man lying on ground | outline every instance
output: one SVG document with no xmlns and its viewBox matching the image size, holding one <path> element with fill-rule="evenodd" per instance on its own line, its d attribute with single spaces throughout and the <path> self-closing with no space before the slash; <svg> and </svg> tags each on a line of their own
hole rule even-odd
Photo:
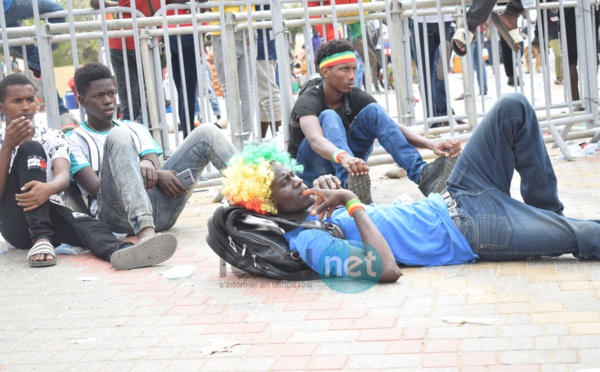
<svg viewBox="0 0 600 372">
<path fill-rule="evenodd" d="M 408 128 L 395 122 L 376 101 L 374 97 L 354 86 L 356 63 L 353 46 L 348 40 L 336 39 L 320 45 L 318 49 L 315 62 L 322 78 L 322 83 L 308 89 L 300 95 L 293 109 L 290 127 L 290 140 L 289 151 L 304 168 L 301 176 L 306 185 L 311 185 L 316 178 L 325 174 L 333 174 L 342 181 L 342 186 L 355 192 L 367 203 L 371 203 L 369 169 L 366 162 L 373 149 L 375 138 L 393 158 L 396 163 L 406 170 L 410 179 L 417 184 L 424 195 L 441 191 L 459 153 L 461 148 L 460 142 L 453 140 L 446 140 L 436 143 L 418 135 Z M 439 158 L 430 164 L 424 161 L 417 148 L 431 149 Z"/>
<path fill-rule="evenodd" d="M 6 241 L 18 248 L 30 249 L 27 257 L 30 267 L 54 266 L 57 262 L 54 247 L 64 243 L 87 248 L 96 256 L 110 262 L 115 269 L 129 269 L 151 265 L 165 261 L 173 255 L 177 246 L 175 235 L 167 234 L 153 237 L 135 244 L 118 240 L 102 222 L 83 214 L 76 213 L 61 205 L 58 194 L 65 190 L 69 183 L 69 156 L 68 143 L 63 133 L 57 130 L 36 127 L 34 120 L 37 105 L 34 86 L 28 78 L 19 74 L 12 74 L 0 81 L 0 110 L 5 116 L 6 128 L 0 132 L 0 232 Z"/>
<path fill-rule="evenodd" d="M 353 192 L 339 188 L 339 181 L 330 183 L 324 178 L 317 180 L 324 189 L 309 189 L 293 172 L 297 165 L 288 166 L 269 160 L 273 158 L 267 148 L 252 148 L 233 158 L 227 170 L 224 191 L 231 204 L 239 205 L 258 213 L 277 215 L 291 220 L 324 219 L 344 229 L 346 239 L 339 239 L 321 230 L 297 228 L 285 234 L 291 249 L 297 252 L 310 267 L 321 275 L 333 272 L 326 262 L 368 262 L 380 256 L 382 265 L 375 278 L 382 282 L 395 282 L 400 276 L 397 264 L 412 266 L 447 265 L 474 262 L 479 260 L 496 261 L 520 260 L 543 256 L 557 256 L 570 253 L 579 259 L 600 260 L 600 221 L 577 220 L 563 216 L 563 205 L 558 198 L 556 177 L 542 137 L 535 112 L 524 96 L 514 93 L 502 96 L 487 114 L 468 142 L 447 182 L 447 190 L 441 194 L 432 193 L 425 199 L 409 204 L 363 205 Z M 522 202 L 510 197 L 510 186 L 515 169 L 520 174 Z M 261 192 L 247 193 L 265 183 L 270 186 Z M 352 241 L 362 242 L 363 248 L 357 247 Z M 327 260 L 323 256 L 340 258 Z"/>
<path fill-rule="evenodd" d="M 161 168 L 159 160 L 162 151 L 145 126 L 134 122 L 112 120 L 118 103 L 115 82 L 110 69 L 99 63 L 88 63 L 76 71 L 75 80 L 80 105 L 86 108 L 88 120 L 67 134 L 71 148 L 71 174 L 85 197 L 91 198 L 91 213 L 105 223 L 112 231 L 136 236 L 141 239 L 172 227 L 181 213 L 193 191 L 193 185 L 198 181 L 203 170 L 209 161 L 219 170 L 225 168 L 228 160 L 237 150 L 215 125 L 203 125 L 194 129 Z M 187 188 L 175 175 L 187 169 L 191 171 L 191 182 Z M 94 158 L 98 160 L 96 166 Z"/>
</svg>

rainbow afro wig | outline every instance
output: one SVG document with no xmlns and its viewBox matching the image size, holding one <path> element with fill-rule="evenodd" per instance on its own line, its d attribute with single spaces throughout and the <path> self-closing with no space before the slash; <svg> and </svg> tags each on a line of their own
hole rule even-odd
<svg viewBox="0 0 600 372">
<path fill-rule="evenodd" d="M 228 162 L 228 166 L 223 172 L 225 178 L 223 182 L 224 186 L 223 191 L 228 202 L 233 205 L 241 206 L 250 211 L 262 214 L 277 214 L 277 210 L 271 198 L 271 185 L 275 176 L 272 166 L 273 163 L 279 163 L 295 171 L 301 172 L 303 168 L 286 152 L 278 150 L 276 142 L 268 142 L 257 145 L 250 144 L 245 147 L 241 153 L 233 156 Z"/>
</svg>

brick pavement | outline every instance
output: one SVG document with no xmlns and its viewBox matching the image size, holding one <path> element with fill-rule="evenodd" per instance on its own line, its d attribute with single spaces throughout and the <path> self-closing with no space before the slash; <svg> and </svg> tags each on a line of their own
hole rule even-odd
<svg viewBox="0 0 600 372">
<path fill-rule="evenodd" d="M 580 262 L 570 257 L 509 263 L 482 263 L 445 267 L 403 269 L 404 276 L 396 284 L 378 285 L 360 294 L 347 295 L 332 291 L 321 282 L 288 283 L 254 279 L 239 279 L 231 273 L 220 279 L 217 259 L 205 242 L 207 220 L 216 207 L 209 192 L 199 190 L 172 231 L 180 238 L 180 247 L 173 259 L 156 267 L 116 272 L 108 264 L 87 254 L 76 256 L 60 256 L 57 267 L 34 269 L 27 267 L 24 251 L 12 250 L 0 257 L 0 370 L 78 371 L 184 371 L 348 370 L 515 371 L 588 371 L 600 365 L 600 263 Z M 600 219 L 600 154 L 573 162 L 553 160 L 559 177 L 559 192 L 569 216 Z M 390 166 L 373 167 L 374 201 L 387 203 L 403 192 L 416 199 L 421 197 L 415 185 L 406 179 L 392 180 L 381 177 Z M 161 274 L 171 268 L 189 263 L 197 268 L 190 278 L 166 279 Z M 513 194 L 518 195 L 516 179 Z"/>
</svg>

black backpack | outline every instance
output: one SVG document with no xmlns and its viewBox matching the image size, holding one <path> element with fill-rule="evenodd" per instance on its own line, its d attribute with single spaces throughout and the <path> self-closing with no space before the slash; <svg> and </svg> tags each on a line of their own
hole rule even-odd
<svg viewBox="0 0 600 372">
<path fill-rule="evenodd" d="M 339 238 L 344 238 L 343 232 L 339 226 L 329 223 L 324 223 L 317 221 L 289 221 L 282 218 L 252 213 L 241 207 L 235 206 L 220 206 L 207 223 L 208 233 L 206 240 L 211 249 L 220 257 L 232 266 L 253 276 L 264 277 L 281 280 L 310 280 L 319 279 L 319 275 L 309 267 L 299 256 L 297 252 L 292 252 L 284 236 L 284 231 L 280 226 L 311 228 L 323 230 Z"/>
</svg>

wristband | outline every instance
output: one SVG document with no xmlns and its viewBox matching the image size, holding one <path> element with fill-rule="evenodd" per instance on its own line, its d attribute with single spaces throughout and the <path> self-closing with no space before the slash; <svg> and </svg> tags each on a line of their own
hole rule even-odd
<svg viewBox="0 0 600 372">
<path fill-rule="evenodd" d="M 151 162 L 152 165 L 155 170 L 156 170 L 156 166 L 154 164 L 152 160 L 146 158 L 142 158 L 139 162 L 140 163 L 143 161 L 147 161 Z"/>
<path fill-rule="evenodd" d="M 332 161 L 339 164 L 340 162 L 340 157 L 345 154 L 349 154 L 348 153 L 347 151 L 340 149 L 336 149 L 332 154 Z"/>
<path fill-rule="evenodd" d="M 346 208 L 350 216 L 353 217 L 354 212 L 358 210 L 365 210 L 365 206 L 361 203 L 359 199 L 350 199 L 346 204 Z"/>
</svg>

